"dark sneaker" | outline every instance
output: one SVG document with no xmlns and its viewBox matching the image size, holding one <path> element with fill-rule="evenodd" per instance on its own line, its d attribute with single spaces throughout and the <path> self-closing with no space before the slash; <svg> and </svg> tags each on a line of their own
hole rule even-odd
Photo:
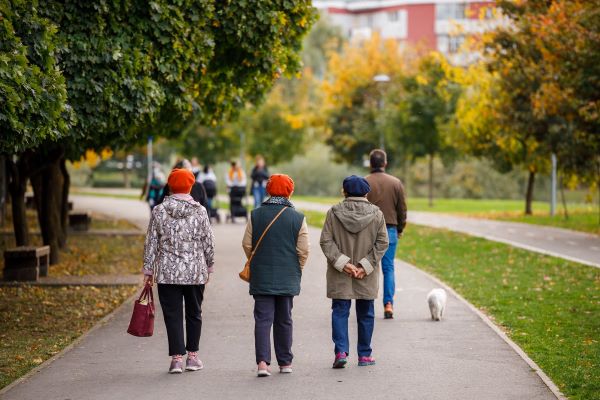
<svg viewBox="0 0 600 400">
<path fill-rule="evenodd" d="M 359 358 L 358 366 L 364 366 L 375 365 L 376 363 L 374 358 L 369 356 L 364 356 Z"/>
<path fill-rule="evenodd" d="M 344 352 L 343 352 L 336 354 L 336 356 L 332 368 L 337 369 L 339 369 L 344 368 L 347 363 L 347 354 Z"/>
<path fill-rule="evenodd" d="M 178 374 L 183 372 L 183 363 L 182 356 L 173 356 L 172 359 L 169 370 L 170 375 L 171 374 Z"/>
<path fill-rule="evenodd" d="M 201 360 L 197 357 L 197 353 L 195 352 L 189 352 L 186 361 L 186 368 L 184 368 L 188 371 L 195 371 L 203 369 L 203 364 Z"/>
<path fill-rule="evenodd" d="M 393 319 L 393 307 L 392 303 L 386 303 L 384 307 L 384 319 Z"/>
</svg>

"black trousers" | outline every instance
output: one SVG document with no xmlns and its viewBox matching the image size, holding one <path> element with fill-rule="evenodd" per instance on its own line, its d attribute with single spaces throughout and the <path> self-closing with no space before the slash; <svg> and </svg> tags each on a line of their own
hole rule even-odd
<svg viewBox="0 0 600 400">
<path fill-rule="evenodd" d="M 273 338 L 275 351 L 278 365 L 283 366 L 291 365 L 293 357 L 292 351 L 293 323 L 291 314 L 293 306 L 293 296 L 280 296 L 254 295 L 255 303 L 254 309 L 255 327 L 255 342 L 256 360 L 257 364 L 263 360 L 270 365 L 271 359 L 271 327 L 273 327 Z"/>
<path fill-rule="evenodd" d="M 202 316 L 201 309 L 205 285 L 198 285 L 158 284 L 158 293 L 166 327 L 169 345 L 169 356 L 186 354 L 186 350 L 190 352 L 194 352 L 198 351 L 202 324 Z M 184 308 L 185 301 L 185 328 L 187 341 L 184 341 L 184 328 L 183 324 Z"/>
</svg>

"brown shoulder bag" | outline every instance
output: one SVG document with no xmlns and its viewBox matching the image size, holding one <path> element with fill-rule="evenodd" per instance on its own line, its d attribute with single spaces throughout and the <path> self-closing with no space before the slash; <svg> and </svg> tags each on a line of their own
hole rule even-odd
<svg viewBox="0 0 600 400">
<path fill-rule="evenodd" d="M 253 258 L 259 246 L 266 234 L 269 230 L 273 224 L 282 214 L 289 207 L 285 206 L 274 218 L 269 224 L 264 231 L 254 247 L 243 269 L 239 274 L 239 277 L 246 282 L 250 282 L 250 265 Z"/>
</svg>

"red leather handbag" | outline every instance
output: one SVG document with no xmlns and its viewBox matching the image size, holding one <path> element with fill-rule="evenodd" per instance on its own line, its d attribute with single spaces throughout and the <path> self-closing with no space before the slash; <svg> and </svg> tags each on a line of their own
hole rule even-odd
<svg viewBox="0 0 600 400">
<path fill-rule="evenodd" d="M 127 332 L 133 336 L 142 337 L 148 337 L 153 335 L 155 310 L 152 287 L 151 285 L 146 284 L 139 297 L 135 302 L 132 317 Z"/>
</svg>

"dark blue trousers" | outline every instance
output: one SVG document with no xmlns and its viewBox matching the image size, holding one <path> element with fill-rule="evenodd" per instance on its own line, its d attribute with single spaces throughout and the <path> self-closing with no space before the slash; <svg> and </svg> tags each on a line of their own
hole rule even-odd
<svg viewBox="0 0 600 400">
<path fill-rule="evenodd" d="M 293 306 L 293 296 L 280 296 L 254 295 L 255 303 L 254 309 L 255 327 L 255 341 L 256 363 L 263 361 L 270 365 L 271 359 L 271 327 L 273 327 L 273 341 L 278 365 L 285 366 L 292 364 L 293 356 L 291 349 L 292 345 L 293 331 L 293 323 L 291 314 Z"/>
<path fill-rule="evenodd" d="M 356 310 L 358 329 L 358 333 L 357 352 L 359 357 L 370 356 L 372 352 L 371 343 L 374 327 L 374 300 L 356 300 Z M 342 352 L 350 354 L 349 349 L 348 321 L 350 312 L 351 300 L 332 299 L 332 338 L 335 345 L 334 352 L 337 354 Z"/>
</svg>

